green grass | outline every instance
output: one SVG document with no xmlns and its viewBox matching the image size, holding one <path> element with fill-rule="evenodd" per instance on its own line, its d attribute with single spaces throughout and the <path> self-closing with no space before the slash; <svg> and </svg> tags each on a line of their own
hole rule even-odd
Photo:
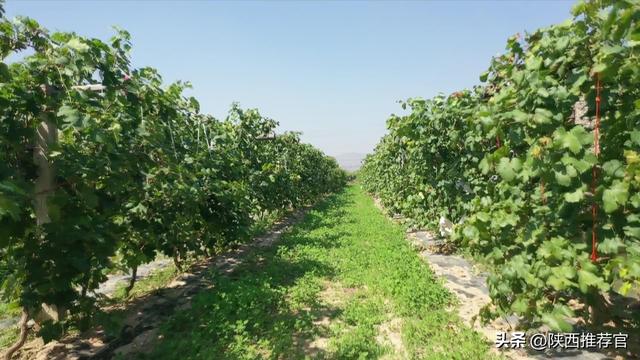
<svg viewBox="0 0 640 360">
<path fill-rule="evenodd" d="M 15 302 L 11 303 L 6 303 L 0 302 L 0 319 L 19 316 L 21 312 L 20 306 L 16 303 Z"/>
<path fill-rule="evenodd" d="M 0 350 L 3 350 L 7 348 L 13 344 L 17 339 L 19 334 L 19 331 L 15 328 L 10 328 L 6 329 L 0 330 Z"/>
<path fill-rule="evenodd" d="M 304 220 L 283 236 L 277 246 L 252 250 L 232 274 L 223 274 L 213 271 L 209 274 L 215 286 L 196 295 L 191 309 L 177 313 L 163 325 L 160 338 L 151 353 L 139 358 L 160 359 L 301 359 L 307 358 L 348 359 L 386 358 L 467 359 L 487 358 L 489 346 L 478 334 L 461 324 L 456 314 L 444 310 L 454 303 L 454 297 L 444 289 L 428 267 L 408 245 L 401 227 L 392 223 L 374 207 L 372 201 L 356 183 L 339 194 L 329 198 L 307 214 Z"/>
<path fill-rule="evenodd" d="M 6 348 L 15 342 L 18 336 L 19 332 L 15 326 L 10 328 L 0 330 L 0 349 Z M 15 303 L 6 303 L 0 302 L 0 319 L 3 319 L 20 316 L 21 311 L 19 306 Z"/>
</svg>

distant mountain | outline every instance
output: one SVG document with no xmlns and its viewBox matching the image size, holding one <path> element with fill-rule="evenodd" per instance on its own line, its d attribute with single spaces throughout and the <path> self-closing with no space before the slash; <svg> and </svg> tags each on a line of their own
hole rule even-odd
<svg viewBox="0 0 640 360">
<path fill-rule="evenodd" d="M 344 169 L 348 171 L 356 171 L 361 167 L 362 161 L 366 155 L 362 153 L 346 153 L 335 156 L 334 157 L 340 166 Z"/>
</svg>

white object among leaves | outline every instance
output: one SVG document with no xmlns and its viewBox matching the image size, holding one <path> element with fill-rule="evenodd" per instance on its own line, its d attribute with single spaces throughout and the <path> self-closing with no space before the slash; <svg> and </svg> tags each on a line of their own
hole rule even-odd
<svg viewBox="0 0 640 360">
<path fill-rule="evenodd" d="M 443 237 L 447 237 L 451 235 L 453 228 L 453 223 L 447 219 L 443 216 L 442 215 L 439 221 L 439 227 L 440 235 Z"/>
</svg>

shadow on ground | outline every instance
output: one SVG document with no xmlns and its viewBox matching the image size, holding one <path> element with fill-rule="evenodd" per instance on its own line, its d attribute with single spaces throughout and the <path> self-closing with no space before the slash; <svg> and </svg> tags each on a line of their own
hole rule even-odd
<svg viewBox="0 0 640 360">
<path fill-rule="evenodd" d="M 340 315 L 341 309 L 320 302 L 316 296 L 323 286 L 322 279 L 332 279 L 336 270 L 314 258 L 314 253 L 341 246 L 339 239 L 349 234 L 335 228 L 350 221 L 343 210 L 350 201 L 349 197 L 339 194 L 328 198 L 304 216 L 304 220 L 279 240 L 277 246 L 252 248 L 232 270 L 222 267 L 209 269 L 205 277 L 210 284 L 208 288 L 194 296 L 191 308 L 174 314 L 171 319 L 162 326 L 160 339 L 155 345 L 156 350 L 149 354 L 136 354 L 136 358 L 187 358 L 194 359 L 283 358 L 325 357 L 325 345 L 313 340 L 328 337 L 328 323 Z M 121 358 L 129 358 L 134 354 L 122 354 Z"/>
</svg>

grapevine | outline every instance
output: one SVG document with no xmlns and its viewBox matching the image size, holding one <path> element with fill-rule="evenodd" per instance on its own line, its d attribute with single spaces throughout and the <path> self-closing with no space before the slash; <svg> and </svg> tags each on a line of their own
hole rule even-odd
<svg viewBox="0 0 640 360">
<path fill-rule="evenodd" d="M 361 175 L 366 189 L 377 196 L 389 210 L 402 214 L 422 226 L 434 226 L 441 215 L 457 223 L 451 242 L 486 260 L 493 270 L 488 280 L 492 302 L 481 315 L 488 319 L 501 315 L 518 314 L 527 326 L 546 325 L 555 330 L 570 330 L 572 318 L 580 317 L 596 326 L 612 321 L 621 326 L 639 327 L 638 313 L 624 306 L 614 306 L 627 295 L 637 294 L 640 284 L 640 104 L 640 4 L 636 1 L 577 2 L 572 20 L 508 39 L 505 53 L 492 59 L 489 70 L 481 75 L 482 85 L 448 96 L 438 96 L 429 100 L 411 99 L 402 105 L 412 111 L 407 116 L 392 116 L 388 121 L 389 132 L 366 160 Z"/>
<path fill-rule="evenodd" d="M 0 293 L 3 301 L 17 301 L 23 309 L 23 330 L 28 319 L 35 319 L 41 326 L 41 335 L 47 340 L 60 335 L 66 323 L 91 316 L 95 310 L 94 291 L 116 265 L 133 269 L 163 254 L 174 259 L 179 268 L 187 257 L 211 256 L 247 239 L 256 217 L 266 212 L 280 212 L 311 203 L 344 185 L 346 176 L 334 160 L 310 145 L 302 143 L 297 132 L 263 138 L 276 132 L 277 122 L 264 117 L 256 110 L 245 110 L 234 104 L 226 119 L 219 120 L 200 112 L 198 100 L 182 95 L 189 84 L 180 82 L 164 86 L 160 74 L 153 68 L 132 68 L 129 55 L 132 46 L 129 33 L 121 29 L 107 42 L 70 33 L 49 32 L 31 18 L 10 20 L 2 17 L 0 21 L 0 153 Z M 26 54 L 21 59 L 10 63 L 5 62 L 8 56 Z"/>
</svg>

